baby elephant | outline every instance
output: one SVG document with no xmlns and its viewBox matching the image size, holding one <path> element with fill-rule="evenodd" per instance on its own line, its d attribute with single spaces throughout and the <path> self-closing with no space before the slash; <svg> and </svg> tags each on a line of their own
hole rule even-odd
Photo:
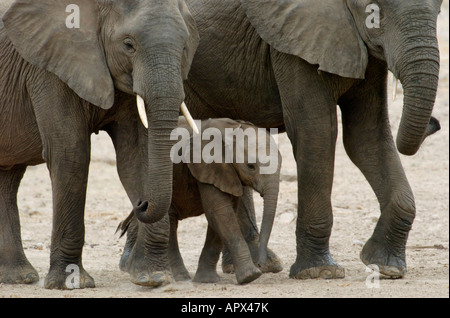
<svg viewBox="0 0 450 318">
<path fill-rule="evenodd" d="M 265 265 L 267 258 L 267 245 L 272 227 L 277 205 L 281 159 L 277 146 L 268 132 L 249 123 L 224 118 L 201 121 L 200 135 L 192 135 L 192 130 L 183 118 L 179 119 L 179 132 L 183 138 L 174 147 L 172 158 L 174 162 L 172 203 L 169 212 L 170 219 L 169 260 L 172 272 L 176 280 L 189 280 L 190 276 L 184 265 L 179 249 L 177 235 L 178 221 L 186 218 L 205 214 L 208 221 L 206 240 L 200 256 L 197 271 L 193 280 L 197 282 L 208 283 L 218 282 L 219 278 L 216 267 L 223 245 L 227 248 L 231 255 L 238 284 L 248 283 L 256 279 L 262 274 L 259 268 Z M 263 197 L 264 203 L 263 217 L 260 234 L 258 262 L 254 264 L 247 244 L 241 232 L 236 215 L 238 199 L 243 193 L 244 185 L 253 188 Z M 120 226 L 124 234 L 133 215 L 145 211 L 147 207 L 139 205 Z"/>
</svg>

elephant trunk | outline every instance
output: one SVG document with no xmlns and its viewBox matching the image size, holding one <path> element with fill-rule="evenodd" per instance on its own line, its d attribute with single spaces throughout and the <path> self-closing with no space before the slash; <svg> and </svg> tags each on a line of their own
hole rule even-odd
<svg viewBox="0 0 450 318">
<path fill-rule="evenodd" d="M 412 46 L 410 43 L 403 43 L 399 46 L 397 58 L 394 61 L 394 71 L 402 83 L 404 90 L 404 103 L 402 117 L 397 136 L 397 147 L 400 153 L 407 155 L 412 155 L 417 152 L 427 134 L 427 128 L 429 128 L 430 120 L 436 97 L 439 77 L 439 51 L 436 38 L 435 31 L 427 36 L 414 36 L 415 42 Z"/>
<path fill-rule="evenodd" d="M 171 203 L 172 197 L 172 187 L 173 165 L 170 156 L 170 151 L 175 142 L 170 140 L 171 133 L 177 126 L 180 106 L 184 99 L 184 95 L 181 75 L 179 67 L 180 62 L 175 60 L 173 63 L 168 63 L 167 59 L 162 63 L 155 56 L 151 59 L 154 64 L 149 68 L 143 68 L 153 70 L 147 74 L 140 74 L 144 80 L 141 81 L 137 79 L 135 90 L 137 95 L 141 96 L 145 103 L 145 109 L 148 120 L 147 163 L 147 172 L 146 181 L 143 186 L 144 199 L 135 207 L 134 212 L 139 221 L 146 223 L 153 223 L 162 219 L 167 213 Z M 145 89 L 140 89 L 139 83 L 145 83 Z M 137 74 L 134 78 L 138 78 Z"/>
<path fill-rule="evenodd" d="M 270 183 L 268 183 L 263 192 L 263 198 L 264 202 L 263 207 L 263 218 L 261 224 L 261 228 L 259 240 L 259 245 L 258 266 L 262 267 L 266 264 L 267 258 L 267 247 L 274 221 L 277 205 L 278 196 L 279 188 L 279 173 L 272 175 L 273 178 Z"/>
</svg>

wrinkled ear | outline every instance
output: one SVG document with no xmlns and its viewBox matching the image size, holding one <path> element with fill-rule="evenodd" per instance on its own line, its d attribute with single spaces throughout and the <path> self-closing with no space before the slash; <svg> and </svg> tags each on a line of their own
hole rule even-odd
<svg viewBox="0 0 450 318">
<path fill-rule="evenodd" d="M 96 1 L 92 0 L 38 0 L 16 0 L 3 17 L 3 21 L 9 37 L 16 49 L 23 58 L 41 69 L 45 69 L 55 74 L 83 99 L 106 110 L 113 105 L 114 97 L 114 86 L 105 58 L 103 49 L 99 41 L 99 10 Z"/>
<path fill-rule="evenodd" d="M 368 61 L 368 52 L 356 28 L 351 14 L 343 0 L 241 0 L 242 6 L 251 23 L 261 38 L 278 51 L 297 56 L 312 64 L 319 65 L 319 70 L 351 78 L 364 78 L 366 68 Z"/>
<path fill-rule="evenodd" d="M 197 27 L 195 21 L 192 16 L 184 1 L 181 1 L 180 6 L 181 13 L 184 20 L 186 24 L 189 34 L 188 40 L 187 40 L 183 54 L 182 63 L 182 76 L 185 81 L 188 77 L 188 74 L 196 51 L 199 43 L 199 35 Z"/>
<path fill-rule="evenodd" d="M 188 167 L 191 173 L 197 180 L 201 182 L 213 185 L 219 189 L 223 192 L 230 194 L 234 196 L 243 196 L 243 187 L 241 181 L 236 172 L 232 164 L 228 163 L 210 163 L 208 164 L 203 162 L 201 163 L 187 163 Z"/>
</svg>

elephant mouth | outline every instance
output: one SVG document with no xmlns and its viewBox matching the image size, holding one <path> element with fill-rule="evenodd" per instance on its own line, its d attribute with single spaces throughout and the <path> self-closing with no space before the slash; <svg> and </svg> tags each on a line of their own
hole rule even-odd
<svg viewBox="0 0 450 318">
<path fill-rule="evenodd" d="M 141 121 L 143 125 L 147 130 L 149 128 L 147 114 L 144 99 L 138 94 L 136 94 L 136 101 L 138 113 Z M 180 109 L 184 117 L 186 118 L 187 122 L 196 134 L 199 134 L 199 130 L 196 124 L 185 103 L 183 101 L 180 106 Z"/>
</svg>

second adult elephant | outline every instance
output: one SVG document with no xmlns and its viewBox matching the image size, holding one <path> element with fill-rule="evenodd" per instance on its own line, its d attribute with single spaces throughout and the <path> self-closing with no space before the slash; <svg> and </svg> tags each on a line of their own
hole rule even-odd
<svg viewBox="0 0 450 318">
<path fill-rule="evenodd" d="M 416 212 L 413 194 L 402 167 L 397 150 L 406 155 L 412 155 L 417 152 L 425 137 L 439 128 L 430 118 L 435 100 L 439 76 L 439 52 L 436 34 L 436 22 L 442 0 L 417 0 L 401 1 L 379 0 L 187 0 L 198 24 L 201 40 L 185 87 L 188 105 L 196 118 L 223 117 L 246 120 L 263 127 L 276 127 L 286 131 L 290 139 L 297 164 L 298 183 L 297 258 L 289 271 L 292 278 L 344 277 L 344 271 L 330 255 L 329 242 L 333 222 L 331 198 L 336 140 L 338 127 L 336 105 L 341 106 L 344 144 L 348 155 L 365 176 L 377 196 L 381 210 L 381 215 L 372 236 L 365 245 L 361 253 L 363 263 L 378 265 L 382 274 L 392 277 L 403 277 L 406 272 L 405 246 Z M 397 137 L 397 149 L 392 136 L 388 116 L 387 79 L 389 70 L 400 80 L 404 89 L 403 115 Z M 378 12 L 377 25 L 366 23 L 373 7 Z"/>
</svg>

